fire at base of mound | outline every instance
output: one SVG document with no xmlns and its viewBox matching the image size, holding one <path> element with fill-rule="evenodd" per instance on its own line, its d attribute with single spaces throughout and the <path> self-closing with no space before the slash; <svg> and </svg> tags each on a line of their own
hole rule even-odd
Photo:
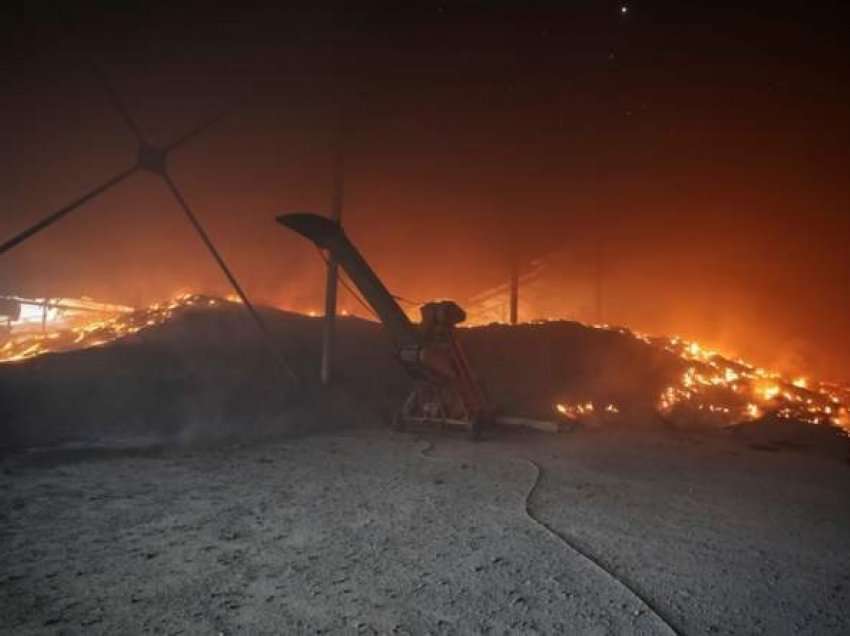
<svg viewBox="0 0 850 636">
<path fill-rule="evenodd" d="M 795 420 L 803 423 L 833 425 L 850 433 L 850 387 L 832 383 L 812 381 L 804 377 L 789 378 L 738 359 L 732 359 L 705 348 L 698 343 L 677 337 L 653 337 L 620 328 L 597 326 L 638 339 L 650 346 L 662 349 L 678 358 L 685 369 L 676 383 L 666 387 L 658 398 L 657 411 L 665 419 L 678 422 L 685 421 L 699 424 L 721 426 L 764 419 Z M 620 410 L 616 403 L 598 404 L 591 401 L 572 403 L 559 403 L 554 407 L 563 416 L 574 420 L 616 417 Z"/>
<path fill-rule="evenodd" d="M 708 349 L 695 342 L 676 337 L 656 337 L 605 325 L 582 328 L 612 332 L 671 357 L 680 371 L 655 399 L 655 410 L 664 420 L 694 426 L 720 427 L 749 422 L 785 420 L 836 427 L 850 434 L 850 387 L 798 377 L 790 378 Z M 180 293 L 170 300 L 139 309 L 118 305 L 96 303 L 88 299 L 41 299 L 30 302 L 31 308 L 6 325 L 5 340 L 0 347 L 0 363 L 14 363 L 46 354 L 101 346 L 165 323 L 187 309 L 211 309 L 240 301 L 234 296 L 223 298 L 191 293 Z M 570 400 L 552 397 L 551 408 L 555 416 L 568 421 L 600 423 L 629 417 L 629 409 L 615 400 L 572 395 Z M 554 323 L 539 320 L 538 324 Z"/>
</svg>

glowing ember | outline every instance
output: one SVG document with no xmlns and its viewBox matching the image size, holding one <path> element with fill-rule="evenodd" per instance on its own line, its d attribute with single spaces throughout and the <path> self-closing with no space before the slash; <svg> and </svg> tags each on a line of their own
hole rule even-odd
<svg viewBox="0 0 850 636">
<path fill-rule="evenodd" d="M 783 419 L 792 419 L 815 424 L 832 424 L 850 431 L 850 422 L 844 400 L 849 396 L 839 397 L 842 387 L 809 381 L 805 378 L 786 379 L 777 373 L 753 366 L 740 359 L 731 360 L 694 342 L 688 342 L 680 338 L 652 338 L 640 337 L 644 341 L 661 346 L 690 365 L 683 375 L 679 385 L 667 387 L 659 397 L 658 411 L 667 415 L 677 412 L 684 415 L 693 410 L 712 414 L 720 425 L 758 419 L 771 415 Z"/>
<path fill-rule="evenodd" d="M 754 366 L 740 359 L 728 358 L 697 343 L 677 337 L 655 337 L 605 325 L 595 325 L 594 328 L 617 332 L 673 354 L 686 365 L 678 383 L 667 387 L 661 392 L 656 405 L 658 412 L 664 417 L 708 417 L 718 425 L 727 425 L 745 421 L 752 421 L 771 416 L 781 419 L 792 419 L 813 424 L 826 424 L 840 427 L 850 434 L 850 388 L 832 383 L 818 382 L 802 377 L 787 379 L 778 373 Z M 590 412 L 582 403 L 571 405 L 558 403 L 555 408 L 562 416 L 578 418 Z"/>
<path fill-rule="evenodd" d="M 194 306 L 216 306 L 224 300 L 188 293 L 181 293 L 168 302 L 156 303 L 144 309 L 135 310 L 129 307 L 96 303 L 87 299 L 63 299 L 50 301 L 53 307 L 45 312 L 40 311 L 37 321 L 23 311 L 20 320 L 11 323 L 12 329 L 0 348 L 0 363 L 14 362 L 49 353 L 96 347 L 136 333 L 145 328 L 161 324 L 170 319 L 179 310 Z M 232 300 L 228 298 L 228 302 L 239 302 L 238 299 Z"/>
<path fill-rule="evenodd" d="M 850 387 L 799 377 L 789 379 L 741 360 L 726 357 L 695 342 L 676 337 L 654 337 L 604 325 L 595 328 L 614 331 L 670 353 L 681 361 L 683 369 L 677 382 L 663 389 L 657 400 L 656 409 L 665 418 L 707 417 L 719 426 L 771 417 L 838 426 L 850 432 Z M 19 316 L 9 323 L 0 343 L 0 363 L 18 361 L 49 353 L 100 346 L 165 322 L 181 310 L 191 307 L 212 307 L 225 303 L 241 303 L 235 294 L 223 299 L 181 292 L 170 301 L 155 304 L 143 309 L 98 303 L 88 299 L 42 299 L 23 302 Z M 561 416 L 571 419 L 611 417 L 620 414 L 620 408 L 614 403 L 600 403 L 584 399 L 573 403 L 559 402 L 554 407 Z M 306 315 L 321 316 L 320 312 L 311 309 Z"/>
<path fill-rule="evenodd" d="M 619 408 L 613 404 L 609 404 L 599 410 L 592 401 L 587 401 L 579 404 L 570 404 L 558 403 L 555 407 L 556 411 L 567 418 L 576 420 L 594 415 L 597 411 L 613 415 L 619 413 Z"/>
</svg>

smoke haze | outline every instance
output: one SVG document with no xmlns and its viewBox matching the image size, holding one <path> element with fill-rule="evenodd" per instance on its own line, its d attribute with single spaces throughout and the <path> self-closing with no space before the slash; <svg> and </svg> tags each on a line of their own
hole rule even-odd
<svg viewBox="0 0 850 636">
<path fill-rule="evenodd" d="M 460 302 L 506 281 L 514 254 L 527 272 L 535 259 L 548 255 L 546 274 L 521 299 L 526 318 L 559 316 L 593 322 L 600 318 L 597 294 L 601 280 L 603 321 L 655 333 L 678 333 L 782 369 L 847 379 L 850 336 L 848 180 L 847 52 L 840 25 L 847 22 L 838 3 L 792 14 L 773 7 L 732 10 L 654 3 L 621 16 L 615 3 L 578 3 L 575 8 L 531 8 L 508 4 L 406 10 L 315 8 L 216 10 L 205 7 L 134 6 L 109 12 L 93 6 L 59 17 L 31 9 L 9 16 L 9 51 L 3 58 L 0 237 L 7 238 L 135 161 L 135 144 L 84 61 L 98 59 L 152 142 L 165 143 L 222 110 L 234 111 L 217 126 L 174 154 L 169 169 L 250 294 L 260 301 L 305 311 L 321 308 L 322 263 L 312 247 L 274 224 L 274 215 L 293 210 L 329 211 L 338 107 L 345 111 L 345 226 L 393 292 L 417 301 L 452 296 Z M 144 304 L 187 288 L 225 295 L 227 284 L 160 180 L 142 172 L 3 257 L 0 291 L 32 296 L 89 296 L 112 302 Z M 357 312 L 357 304 L 344 296 L 343 306 Z"/>
</svg>

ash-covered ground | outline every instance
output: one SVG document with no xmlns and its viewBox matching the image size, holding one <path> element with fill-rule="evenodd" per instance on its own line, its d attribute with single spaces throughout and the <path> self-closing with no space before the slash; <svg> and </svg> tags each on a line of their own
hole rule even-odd
<svg viewBox="0 0 850 636">
<path fill-rule="evenodd" d="M 0 631 L 11 634 L 74 633 L 668 633 L 844 634 L 850 632 L 850 475 L 845 436 L 785 422 L 727 430 L 674 428 L 653 415 L 653 399 L 681 371 L 675 358 L 624 336 L 565 323 L 463 330 L 461 336 L 472 363 L 498 407 L 523 416 L 550 416 L 555 397 L 592 392 L 625 406 L 618 419 L 556 435 L 522 431 L 490 431 L 479 444 L 452 433 L 393 433 L 384 424 L 409 387 L 377 325 L 351 319 L 340 322 L 338 388 L 323 392 L 309 382 L 293 395 L 237 306 L 185 312 L 164 324 L 101 348 L 45 356 L 0 368 L 0 410 L 3 452 L 0 479 Z M 316 377 L 321 326 L 313 319 L 268 311 L 267 317 L 286 357 L 303 377 Z"/>
</svg>

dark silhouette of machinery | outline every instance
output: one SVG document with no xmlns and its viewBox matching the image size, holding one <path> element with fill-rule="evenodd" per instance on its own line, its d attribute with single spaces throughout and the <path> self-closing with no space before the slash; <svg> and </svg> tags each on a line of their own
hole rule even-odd
<svg viewBox="0 0 850 636">
<path fill-rule="evenodd" d="M 414 389 L 394 418 L 395 427 L 401 428 L 415 424 L 459 425 L 465 427 L 473 438 L 478 438 L 488 410 L 484 393 L 475 378 L 456 337 L 455 326 L 467 319 L 464 310 L 454 302 L 445 300 L 426 303 L 420 307 L 422 321 L 419 326 L 412 323 L 382 282 L 348 238 L 339 224 L 325 217 L 309 213 L 297 213 L 278 216 L 278 222 L 314 242 L 319 248 L 327 250 L 345 271 L 382 322 L 394 342 L 398 359 L 414 380 Z"/>
</svg>

